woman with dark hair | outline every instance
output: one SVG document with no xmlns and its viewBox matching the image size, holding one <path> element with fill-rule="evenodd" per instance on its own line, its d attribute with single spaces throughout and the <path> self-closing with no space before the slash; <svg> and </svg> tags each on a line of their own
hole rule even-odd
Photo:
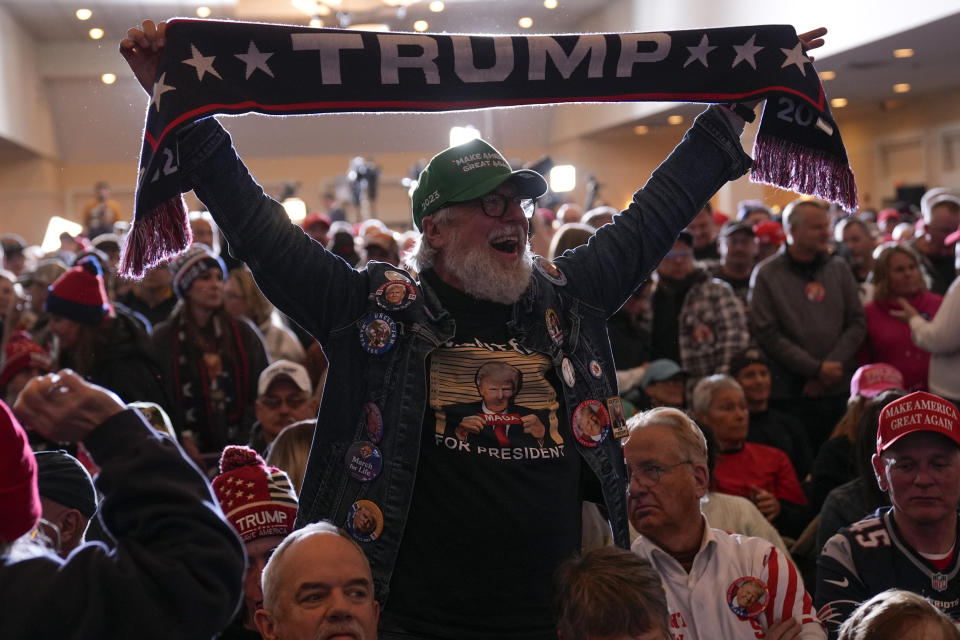
<svg viewBox="0 0 960 640">
<path fill-rule="evenodd" d="M 225 445 L 245 442 L 255 418 L 254 413 L 258 377 L 267 364 L 267 354 L 260 334 L 247 319 L 233 320 L 224 308 L 224 282 L 226 271 L 223 263 L 206 245 L 194 244 L 187 251 L 170 262 L 171 284 L 180 301 L 168 320 L 157 326 L 152 337 L 153 350 L 163 369 L 165 382 L 171 399 L 170 414 L 185 449 L 195 460 L 213 465 Z"/>
<path fill-rule="evenodd" d="M 903 298 L 925 318 L 933 318 L 942 303 L 943 297 L 928 291 L 920 266 L 920 261 L 914 251 L 904 245 L 889 244 L 881 248 L 875 262 L 872 278 L 874 285 L 874 301 L 865 306 L 868 334 L 861 353 L 860 364 L 881 362 L 891 364 L 903 374 L 905 387 L 908 391 L 927 390 L 930 353 L 916 345 L 911 337 L 910 327 L 893 314 L 890 310 L 901 311 L 903 307 L 898 299 Z"/>
<path fill-rule="evenodd" d="M 823 544 L 841 528 L 861 519 L 882 506 L 890 505 L 886 493 L 879 490 L 871 460 L 876 450 L 878 421 L 880 413 L 891 402 L 907 395 L 904 390 L 891 389 L 883 392 L 865 401 L 864 408 L 859 421 L 857 438 L 854 446 L 855 456 L 854 462 L 857 475 L 854 479 L 837 487 L 828 494 L 821 509 L 817 533 L 817 549 L 822 549 Z"/>
<path fill-rule="evenodd" d="M 52 352 L 59 368 L 71 368 L 87 380 L 113 391 L 125 402 L 142 401 L 154 402 L 166 407 L 168 400 L 160 380 L 160 368 L 149 354 L 146 335 L 141 324 L 132 316 L 112 306 L 107 297 L 100 262 L 93 256 L 86 256 L 49 286 L 43 309 L 50 315 L 48 327 L 54 338 Z"/>
</svg>

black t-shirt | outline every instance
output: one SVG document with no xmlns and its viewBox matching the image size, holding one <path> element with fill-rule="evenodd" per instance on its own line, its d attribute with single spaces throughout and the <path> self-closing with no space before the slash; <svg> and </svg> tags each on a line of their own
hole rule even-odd
<svg viewBox="0 0 960 640">
<path fill-rule="evenodd" d="M 451 638 L 555 639 L 552 576 L 559 563 L 579 550 L 581 535 L 580 457 L 575 449 L 552 366 L 546 356 L 525 350 L 505 334 L 513 307 L 476 300 L 440 282 L 432 272 L 421 274 L 436 290 L 445 308 L 456 318 L 457 336 L 434 352 L 429 363 L 429 391 L 414 492 L 384 612 L 384 622 L 415 633 Z M 458 428 L 464 420 L 484 423 L 477 435 Z M 544 429 L 524 434 L 524 424 L 538 423 Z"/>
</svg>

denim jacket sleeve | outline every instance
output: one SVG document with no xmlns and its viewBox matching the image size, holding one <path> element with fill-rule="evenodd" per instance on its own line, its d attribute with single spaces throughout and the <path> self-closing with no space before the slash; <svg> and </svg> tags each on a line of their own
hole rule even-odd
<svg viewBox="0 0 960 640">
<path fill-rule="evenodd" d="M 749 169 L 752 159 L 743 152 L 738 133 L 728 117 L 719 110 L 723 107 L 713 106 L 703 112 L 670 155 L 653 173 L 645 186 L 634 194 L 633 200 L 625 211 L 614 217 L 614 223 L 600 228 L 587 244 L 564 254 L 556 260 L 557 266 L 567 275 L 569 292 L 611 316 L 640 283 L 644 281 L 674 243 L 677 235 L 725 183 L 742 175 Z"/>
<path fill-rule="evenodd" d="M 214 118 L 207 118 L 186 130 L 180 137 L 180 168 L 186 182 L 180 188 L 185 191 L 192 188 L 207 207 L 227 239 L 232 253 L 250 267 L 260 288 L 271 302 L 323 344 L 331 331 L 346 325 L 360 316 L 367 303 L 368 287 L 366 273 L 354 270 L 342 259 L 328 252 L 289 220 L 280 204 L 265 194 L 252 177 L 232 146 L 230 136 Z"/>
</svg>

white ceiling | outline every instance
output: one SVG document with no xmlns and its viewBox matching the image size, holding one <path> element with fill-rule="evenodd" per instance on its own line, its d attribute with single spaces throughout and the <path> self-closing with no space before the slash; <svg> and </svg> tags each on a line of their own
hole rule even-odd
<svg viewBox="0 0 960 640">
<path fill-rule="evenodd" d="M 126 29 L 146 17 L 161 19 L 177 15 L 194 15 L 198 4 L 211 6 L 214 18 L 306 23 L 309 17 L 296 11 L 287 0 L 136 1 L 130 0 L 0 0 L 0 5 L 37 43 L 61 161 L 69 163 L 136 162 L 147 98 L 126 69 L 115 48 Z M 520 109 L 421 115 L 395 114 L 354 116 L 340 115 L 284 120 L 255 116 L 230 119 L 228 126 L 246 156 L 292 156 L 320 154 L 354 155 L 409 151 L 431 151 L 445 146 L 447 129 L 454 125 L 473 124 L 496 144 L 518 148 L 546 146 L 555 109 L 524 108 Z M 875 106 L 893 97 L 892 84 L 908 81 L 913 89 L 904 99 L 928 99 L 942 91 L 960 87 L 960 1 L 955 12 L 942 19 L 817 60 L 817 69 L 837 71 L 837 78 L 823 85 L 830 97 L 845 96 L 850 102 L 849 110 Z M 517 18 L 528 15 L 535 21 L 531 33 L 578 32 L 591 15 L 612 3 L 606 0 L 560 0 L 558 10 L 545 10 L 542 0 L 447 0 L 444 13 L 430 13 L 427 0 L 412 5 L 401 20 L 395 8 L 381 8 L 381 0 L 341 0 L 356 22 L 388 21 L 392 29 L 410 31 L 414 20 L 428 19 L 431 32 L 518 33 Z M 92 47 L 120 78 L 111 86 L 104 85 L 79 62 Z M 29 156 L 29 152 L 0 139 L 0 162 Z M 91 26 L 103 27 L 107 35 L 96 48 L 85 33 Z M 79 22 L 73 14 L 80 1 L 94 12 L 91 21 Z M 917 55 L 908 59 L 894 59 L 893 48 L 912 47 Z M 627 123 L 661 124 L 665 113 Z M 327 26 L 338 26 L 333 15 L 327 17 Z"/>
</svg>

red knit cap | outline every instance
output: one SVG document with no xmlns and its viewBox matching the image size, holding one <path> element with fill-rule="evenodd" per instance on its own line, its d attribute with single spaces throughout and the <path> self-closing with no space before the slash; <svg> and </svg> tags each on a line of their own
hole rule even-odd
<svg viewBox="0 0 960 640">
<path fill-rule="evenodd" d="M 0 542 L 9 543 L 19 538 L 36 527 L 42 512 L 37 483 L 37 464 L 29 445 L 25 432 L 6 404 L 0 401 Z"/>
<path fill-rule="evenodd" d="M 217 498 L 228 519 L 246 543 L 261 537 L 276 535 L 285 536 L 292 532 L 298 504 L 297 499 L 287 474 L 278 468 L 266 466 L 262 457 L 250 447 L 230 445 L 225 448 L 220 459 L 220 475 L 215 478 L 212 483 Z"/>
<path fill-rule="evenodd" d="M 62 275 L 48 288 L 49 293 L 44 304 L 45 311 L 87 325 L 99 325 L 110 311 L 111 307 L 106 292 L 101 267 L 96 258 L 89 256 L 80 260 L 77 264 Z"/>
<path fill-rule="evenodd" d="M 18 331 L 12 335 L 5 349 L 3 363 L 0 369 L 0 390 L 4 389 L 12 377 L 24 369 L 35 368 L 45 372 L 52 372 L 52 363 L 48 354 L 41 346 L 34 342 L 26 331 Z"/>
</svg>

